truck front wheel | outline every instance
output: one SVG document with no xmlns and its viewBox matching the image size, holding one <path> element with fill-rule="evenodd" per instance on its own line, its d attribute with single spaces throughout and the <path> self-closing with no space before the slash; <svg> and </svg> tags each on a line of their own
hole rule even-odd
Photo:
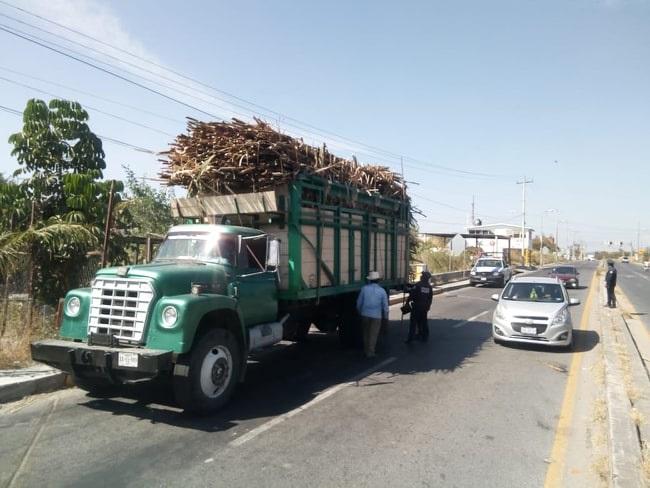
<svg viewBox="0 0 650 488">
<path fill-rule="evenodd" d="M 228 402 L 239 379 L 241 370 L 241 352 L 238 343 L 232 333 L 225 329 L 213 329 L 202 335 L 194 345 L 191 352 L 179 357 L 178 364 L 187 366 L 186 372 L 187 376 L 174 375 L 173 379 L 175 399 L 185 410 L 200 413 L 207 413 L 215 411 Z"/>
</svg>

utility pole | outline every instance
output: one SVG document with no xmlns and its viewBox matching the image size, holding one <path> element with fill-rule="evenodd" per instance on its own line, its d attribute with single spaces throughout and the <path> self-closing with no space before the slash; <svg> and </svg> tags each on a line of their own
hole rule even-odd
<svg viewBox="0 0 650 488">
<path fill-rule="evenodd" d="M 473 226 L 475 221 L 475 197 L 476 196 L 472 195 L 471 214 L 471 221 L 470 225 Z"/>
<path fill-rule="evenodd" d="M 526 184 L 533 183 L 533 179 L 527 180 L 525 175 L 522 180 L 516 183 L 522 185 L 522 223 L 521 236 L 521 245 L 522 261 L 524 265 L 526 264 L 525 243 L 524 236 L 525 232 L 526 220 Z"/>
<path fill-rule="evenodd" d="M 637 252 L 638 260 L 640 257 L 640 249 L 641 251 L 640 242 L 640 231 L 641 233 L 640 221 L 638 222 L 637 233 Z"/>
</svg>

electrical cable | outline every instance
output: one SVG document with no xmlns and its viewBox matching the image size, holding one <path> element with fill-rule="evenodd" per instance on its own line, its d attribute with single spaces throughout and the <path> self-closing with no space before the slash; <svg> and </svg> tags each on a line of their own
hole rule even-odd
<svg viewBox="0 0 650 488">
<path fill-rule="evenodd" d="M 375 152 L 384 154 L 396 159 L 403 157 L 396 153 L 360 142 L 332 132 L 321 129 L 270 109 L 207 84 L 167 67 L 149 60 L 143 57 L 81 32 L 25 9 L 16 6 L 1 0 L 0 4 L 10 7 L 49 23 L 128 55 L 187 80 L 205 87 L 231 98 L 242 102 L 284 119 L 293 121 L 304 126 L 349 142 L 359 146 L 365 147 Z M 187 87 L 188 86 L 137 65 L 72 40 L 4 14 L 0 14 L 15 21 L 76 44 L 105 56 L 115 59 L 122 63 L 133 66 L 137 69 L 150 73 L 179 85 Z M 480 176 L 486 178 L 499 178 L 503 175 L 483 173 L 447 167 L 405 156 L 406 160 L 424 165 L 429 168 L 434 167 L 444 171 L 452 172 L 469 176 Z M 220 100 L 248 111 L 254 112 L 250 108 L 235 104 L 231 100 Z M 197 92 L 217 98 L 211 95 L 193 88 Z"/>
</svg>

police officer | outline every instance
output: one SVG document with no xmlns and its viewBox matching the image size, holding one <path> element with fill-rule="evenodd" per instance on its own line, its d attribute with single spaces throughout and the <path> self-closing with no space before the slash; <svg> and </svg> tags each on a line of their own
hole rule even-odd
<svg viewBox="0 0 650 488">
<path fill-rule="evenodd" d="M 617 271 L 614 265 L 614 261 L 610 259 L 608 262 L 608 268 L 607 272 L 605 276 L 605 281 L 607 292 L 607 306 L 610 308 L 616 308 L 616 299 L 614 290 L 615 290 L 617 279 Z"/>
<path fill-rule="evenodd" d="M 417 328 L 417 338 L 424 342 L 428 341 L 429 331 L 427 315 L 432 303 L 433 291 L 430 282 L 431 275 L 428 271 L 424 271 L 421 275 L 420 281 L 414 285 L 411 289 L 408 300 L 412 308 L 408 336 L 406 343 L 412 342 L 416 335 Z"/>
</svg>

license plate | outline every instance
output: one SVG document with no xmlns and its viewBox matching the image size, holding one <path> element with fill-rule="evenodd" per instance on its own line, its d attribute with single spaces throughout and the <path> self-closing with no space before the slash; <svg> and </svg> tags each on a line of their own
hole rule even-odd
<svg viewBox="0 0 650 488">
<path fill-rule="evenodd" d="M 485 277 L 481 277 L 481 281 L 485 281 L 488 279 Z"/>
<path fill-rule="evenodd" d="M 138 354 L 129 352 L 118 352 L 118 366 L 134 367 L 138 367 Z"/>
<path fill-rule="evenodd" d="M 521 327 L 521 333 L 526 334 L 531 334 L 536 335 L 537 333 L 537 329 L 534 327 Z"/>
</svg>

